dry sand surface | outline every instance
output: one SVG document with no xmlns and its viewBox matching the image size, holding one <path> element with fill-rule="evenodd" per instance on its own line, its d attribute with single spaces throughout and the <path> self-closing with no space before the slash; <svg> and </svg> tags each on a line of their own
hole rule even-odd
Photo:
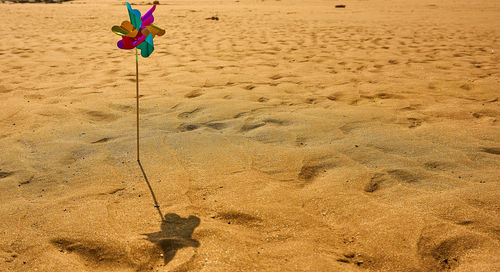
<svg viewBox="0 0 500 272">
<path fill-rule="evenodd" d="M 135 158 L 135 51 L 118 50 L 111 28 L 129 17 L 123 2 L 90 0 L 51 4 L 0 4 L 2 16 L 0 58 L 0 271 L 440 271 L 500 271 L 500 1 L 413 0 L 409 1 L 253 1 L 162 1 L 155 12 L 156 24 L 166 28 L 167 35 L 155 38 L 156 50 L 149 59 L 140 58 L 141 114 L 141 162 L 161 208 L 161 218 Z M 144 2 L 134 7 L 144 12 L 150 7 Z M 335 4 L 347 4 L 345 9 L 334 8 Z M 220 21 L 205 19 L 217 15 Z"/>
</svg>

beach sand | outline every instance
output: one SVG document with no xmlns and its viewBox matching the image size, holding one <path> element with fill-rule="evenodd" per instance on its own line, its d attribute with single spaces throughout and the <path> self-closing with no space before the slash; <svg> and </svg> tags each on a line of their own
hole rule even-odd
<svg viewBox="0 0 500 272">
<path fill-rule="evenodd" d="M 55 4 L 0 4 L 2 17 L 0 56 L 0 271 L 479 271 L 500 271 L 500 2 L 492 0 L 354 1 L 250 1 L 161 1 L 155 12 L 155 24 L 166 28 L 166 36 L 155 38 L 155 51 L 149 59 L 139 58 L 141 105 L 141 163 L 161 210 L 161 218 L 136 160 L 135 51 L 118 50 L 111 27 L 129 18 L 123 1 L 84 0 Z M 150 6 L 137 1 L 133 7 L 145 12 Z M 335 8 L 335 4 L 346 4 L 346 8 Z M 220 20 L 206 20 L 215 15 Z"/>
</svg>

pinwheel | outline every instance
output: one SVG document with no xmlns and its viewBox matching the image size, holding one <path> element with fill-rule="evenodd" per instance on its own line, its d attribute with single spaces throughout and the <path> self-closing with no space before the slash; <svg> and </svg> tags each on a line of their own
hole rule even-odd
<svg viewBox="0 0 500 272">
<path fill-rule="evenodd" d="M 118 41 L 117 46 L 121 49 L 128 49 L 139 48 L 141 51 L 141 56 L 145 58 L 149 57 L 154 50 L 153 38 L 157 35 L 161 36 L 165 34 L 165 30 L 157 26 L 152 24 L 154 20 L 153 13 L 156 9 L 156 5 L 153 5 L 150 10 L 145 13 L 142 17 L 140 11 L 131 8 L 131 6 L 128 2 L 126 3 L 130 19 L 131 20 L 122 22 L 121 26 L 113 26 L 112 31 L 116 34 L 122 36 L 122 40 Z"/>
<path fill-rule="evenodd" d="M 157 26 L 152 24 L 154 21 L 153 13 L 156 9 L 156 5 L 154 5 L 141 17 L 140 11 L 133 9 L 127 1 L 126 5 L 128 10 L 130 21 L 125 21 L 119 26 L 113 26 L 111 30 L 116 34 L 121 36 L 122 40 L 118 41 L 117 46 L 121 49 L 131 49 L 136 48 L 136 99 L 137 105 L 136 109 L 137 121 L 137 160 L 142 169 L 142 165 L 140 164 L 139 147 L 139 90 L 138 67 L 138 53 L 137 49 L 141 49 L 141 56 L 145 58 L 149 57 L 154 50 L 153 38 L 157 35 L 161 36 L 165 34 L 165 30 Z"/>
</svg>

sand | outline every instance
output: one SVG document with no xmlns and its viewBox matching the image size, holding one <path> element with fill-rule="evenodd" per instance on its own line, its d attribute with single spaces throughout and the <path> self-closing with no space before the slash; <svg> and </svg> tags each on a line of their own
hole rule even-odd
<svg viewBox="0 0 500 272">
<path fill-rule="evenodd" d="M 155 12 L 156 24 L 167 29 L 167 35 L 155 38 L 156 50 L 149 59 L 140 59 L 141 117 L 141 162 L 161 210 L 159 214 L 135 157 L 135 51 L 118 50 L 111 27 L 128 18 L 124 2 L 88 0 L 53 4 L 0 4 L 2 16 L 0 63 L 0 271 L 478 271 L 500 271 L 500 1 L 405 0 L 399 1 L 270 1 L 162 1 Z M 145 13 L 149 5 L 134 6 Z M 346 9 L 335 8 L 335 4 L 346 4 Z M 215 15 L 220 20 L 206 20 Z"/>
</svg>

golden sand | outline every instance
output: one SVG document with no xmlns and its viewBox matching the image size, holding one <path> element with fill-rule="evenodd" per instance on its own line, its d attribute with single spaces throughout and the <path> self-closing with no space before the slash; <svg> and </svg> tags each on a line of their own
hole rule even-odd
<svg viewBox="0 0 500 272">
<path fill-rule="evenodd" d="M 0 56 L 0 271 L 442 271 L 500 271 L 500 57 L 500 2 L 495 0 L 351 1 L 253 1 L 163 1 L 155 12 L 155 23 L 168 31 L 165 36 L 155 38 L 156 50 L 149 59 L 140 59 L 141 117 L 141 162 L 160 206 L 163 223 L 135 158 L 135 51 L 118 50 L 111 28 L 129 17 L 122 1 L 87 0 L 53 4 L 0 4 L 2 18 Z M 144 13 L 150 5 L 133 5 Z M 346 8 L 335 8 L 335 4 L 346 4 Z M 220 20 L 206 20 L 215 15 Z"/>
</svg>

